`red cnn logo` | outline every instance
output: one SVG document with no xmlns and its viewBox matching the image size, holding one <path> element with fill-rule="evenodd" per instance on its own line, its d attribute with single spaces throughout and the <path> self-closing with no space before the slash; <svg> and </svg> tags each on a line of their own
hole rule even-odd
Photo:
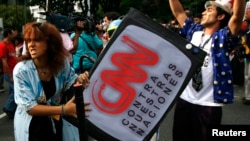
<svg viewBox="0 0 250 141">
<path fill-rule="evenodd" d="M 122 42 L 134 51 L 130 53 L 124 52 L 117 52 L 112 55 L 111 62 L 119 69 L 113 70 L 104 70 L 100 73 L 100 77 L 103 82 L 97 86 L 97 79 L 92 89 L 92 98 L 95 106 L 100 110 L 105 113 L 112 114 L 119 114 L 125 111 L 132 103 L 136 96 L 136 91 L 131 85 L 131 83 L 141 83 L 147 81 L 147 73 L 139 66 L 152 66 L 158 63 L 158 55 L 142 45 L 135 41 L 125 34 L 122 38 Z M 103 94 L 104 90 L 109 87 L 111 87 L 118 92 L 115 93 Z M 117 97 L 115 101 L 107 99 L 107 95 L 109 98 L 113 96 Z"/>
</svg>

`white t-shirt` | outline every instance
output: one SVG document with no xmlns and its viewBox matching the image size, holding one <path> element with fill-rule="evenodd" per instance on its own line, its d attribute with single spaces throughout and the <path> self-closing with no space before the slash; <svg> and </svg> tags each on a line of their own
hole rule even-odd
<svg viewBox="0 0 250 141">
<path fill-rule="evenodd" d="M 212 40 L 210 37 L 210 35 L 204 35 L 203 37 L 204 32 L 202 31 L 198 31 L 193 34 L 191 42 L 193 44 L 196 46 L 200 46 L 200 42 L 202 47 L 205 42 L 205 47 L 204 45 L 203 50 L 207 52 L 207 56 L 205 57 L 203 65 L 201 68 L 202 72 L 202 77 L 203 87 L 198 93 L 192 86 L 192 78 L 190 81 L 187 86 L 183 92 L 180 97 L 185 100 L 191 103 L 204 106 L 222 106 L 223 104 L 216 103 L 214 102 L 213 93 L 213 67 L 211 51 L 211 46 Z"/>
</svg>

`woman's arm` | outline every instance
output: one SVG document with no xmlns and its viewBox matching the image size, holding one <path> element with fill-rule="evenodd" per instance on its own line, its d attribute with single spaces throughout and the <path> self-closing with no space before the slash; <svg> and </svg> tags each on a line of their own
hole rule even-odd
<svg viewBox="0 0 250 141">
<path fill-rule="evenodd" d="M 57 106 L 44 105 L 38 104 L 32 108 L 28 111 L 28 114 L 32 115 L 41 116 L 46 116 L 61 115 L 65 115 L 72 116 L 76 118 L 77 116 L 76 110 L 75 97 L 73 97 L 65 104 L 64 104 Z M 89 102 L 84 102 L 85 107 L 85 111 L 92 111 L 90 110 L 92 109 L 87 106 L 91 103 Z M 85 116 L 87 116 L 89 115 L 85 113 Z"/>
</svg>

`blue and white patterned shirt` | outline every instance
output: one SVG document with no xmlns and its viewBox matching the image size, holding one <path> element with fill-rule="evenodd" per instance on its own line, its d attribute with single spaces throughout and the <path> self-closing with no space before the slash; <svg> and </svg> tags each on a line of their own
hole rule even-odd
<svg viewBox="0 0 250 141">
<path fill-rule="evenodd" d="M 238 44 L 240 40 L 240 37 L 233 37 L 231 34 L 228 26 L 225 27 L 216 31 L 212 36 L 211 41 L 212 39 L 211 50 L 213 74 L 213 94 L 214 102 L 217 103 L 232 103 L 233 101 L 233 91 L 234 93 L 233 86 L 233 80 L 231 65 L 229 58 L 230 53 Z M 183 27 L 180 33 L 183 36 L 190 42 L 195 31 L 201 31 L 205 28 L 203 26 L 199 24 L 195 24 L 194 21 L 188 18 L 185 22 Z"/>
<path fill-rule="evenodd" d="M 43 89 L 42 84 L 39 78 L 37 70 L 32 60 L 26 60 L 28 61 L 23 61 L 18 63 L 15 67 L 13 72 L 14 86 L 15 97 L 15 101 L 17 104 L 17 108 L 15 113 L 14 122 L 14 126 L 15 140 L 18 141 L 28 141 L 29 133 L 29 128 L 32 117 L 32 116 L 27 113 L 27 111 L 34 107 L 36 105 L 41 102 L 44 102 L 45 94 Z M 60 71 L 58 75 L 54 77 L 55 82 L 56 90 L 55 94 L 49 99 L 46 100 L 48 105 L 59 105 L 63 91 L 69 89 L 72 84 L 76 81 L 77 77 L 77 76 L 74 71 L 70 66 L 69 62 L 65 60 L 65 68 L 61 71 Z"/>
</svg>

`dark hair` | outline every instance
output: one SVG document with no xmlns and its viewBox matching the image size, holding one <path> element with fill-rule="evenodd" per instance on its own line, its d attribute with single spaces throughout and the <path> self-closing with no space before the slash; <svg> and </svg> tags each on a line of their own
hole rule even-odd
<svg viewBox="0 0 250 141">
<path fill-rule="evenodd" d="M 82 20 L 84 25 L 84 26 L 83 30 L 88 34 L 94 35 L 96 29 L 95 22 L 92 18 L 88 17 L 87 17 Z"/>
<path fill-rule="evenodd" d="M 12 33 L 12 29 L 10 28 L 5 28 L 3 32 L 3 37 L 5 38 L 10 34 Z"/>
<path fill-rule="evenodd" d="M 195 13 L 193 17 L 194 18 L 202 18 L 202 14 L 200 13 Z"/>
<path fill-rule="evenodd" d="M 228 23 L 231 17 L 231 15 L 219 7 L 216 7 L 217 12 L 217 16 L 222 15 L 223 15 L 224 13 L 225 17 L 220 23 L 220 27 L 218 28 L 223 28 L 228 25 Z"/>
<path fill-rule="evenodd" d="M 30 39 L 34 39 L 38 41 L 46 40 L 47 41 L 48 51 L 47 49 L 48 59 L 48 66 L 52 73 L 54 75 L 58 74 L 59 71 L 64 68 L 64 62 L 68 54 L 68 53 L 64 47 L 63 44 L 62 38 L 59 31 L 56 27 L 56 26 L 50 23 L 44 23 L 32 22 L 27 24 L 26 24 L 24 28 L 24 38 L 26 46 L 27 52 L 27 54 L 22 57 L 21 60 L 26 60 L 31 59 L 31 55 L 29 53 L 27 43 Z"/>
<path fill-rule="evenodd" d="M 93 18 L 89 17 L 85 17 L 85 18 L 78 16 L 79 17 L 75 17 L 71 19 L 71 24 L 73 28 L 72 29 L 76 28 L 80 30 L 84 30 L 85 32 L 86 33 L 92 35 L 92 36 L 95 35 L 96 27 L 95 20 L 94 22 Z M 77 24 L 78 21 L 82 21 L 83 23 L 83 29 L 82 27 L 78 27 Z"/>
<path fill-rule="evenodd" d="M 191 10 L 187 9 L 185 9 L 185 14 L 186 12 L 187 17 L 192 18 L 193 16 L 193 14 Z"/>
<path fill-rule="evenodd" d="M 115 20 L 119 18 L 120 16 L 121 15 L 117 12 L 113 11 L 109 12 L 106 12 L 104 15 L 105 18 L 106 16 L 108 20 Z"/>
<path fill-rule="evenodd" d="M 22 43 L 24 40 L 22 35 L 20 34 L 19 34 L 15 37 L 15 41 L 18 41 L 18 43 Z"/>
</svg>

